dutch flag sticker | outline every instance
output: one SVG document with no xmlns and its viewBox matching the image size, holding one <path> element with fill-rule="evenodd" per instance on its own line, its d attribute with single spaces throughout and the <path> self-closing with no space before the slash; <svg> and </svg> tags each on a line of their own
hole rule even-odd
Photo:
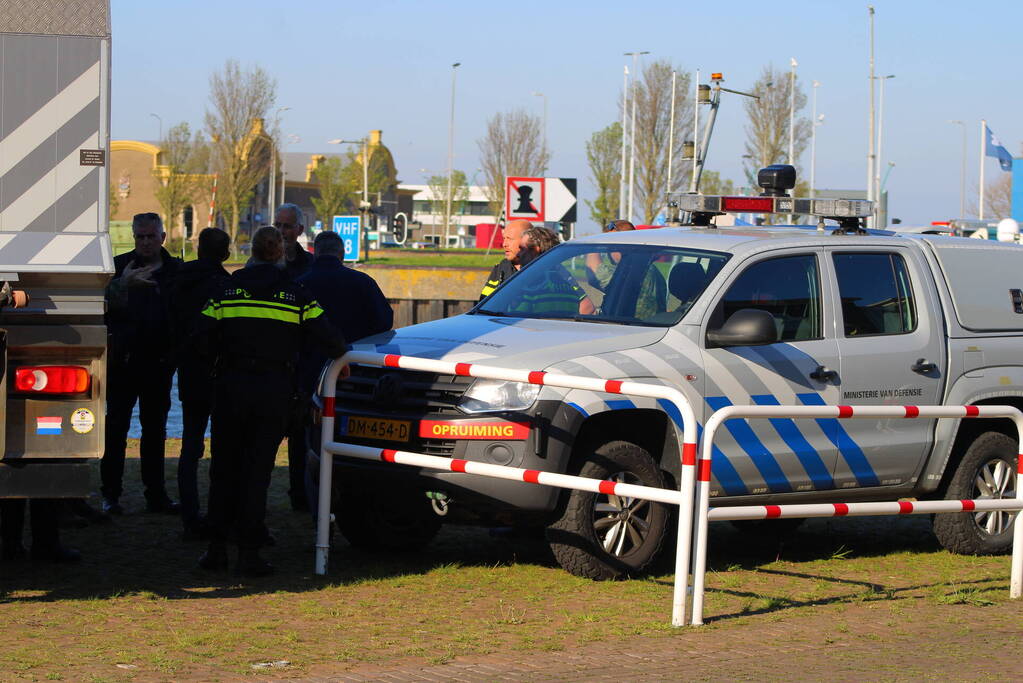
<svg viewBox="0 0 1023 683">
<path fill-rule="evenodd" d="M 37 417 L 37 434 L 46 435 L 60 435 L 62 432 L 62 417 Z"/>
</svg>

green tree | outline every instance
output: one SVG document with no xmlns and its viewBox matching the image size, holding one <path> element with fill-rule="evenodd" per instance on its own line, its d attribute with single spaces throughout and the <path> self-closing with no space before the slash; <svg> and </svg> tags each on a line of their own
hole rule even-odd
<svg viewBox="0 0 1023 683">
<path fill-rule="evenodd" d="M 719 172 L 706 170 L 701 174 L 700 187 L 701 194 L 710 195 L 731 195 L 736 193 L 736 188 L 732 180 L 728 179 L 722 179 Z"/>
<path fill-rule="evenodd" d="M 590 210 L 591 218 L 601 227 L 622 215 L 620 204 L 621 160 L 622 128 L 620 122 L 615 122 L 605 128 L 594 133 L 586 144 L 586 154 L 592 182 L 597 190 L 596 200 L 585 200 Z"/>
<path fill-rule="evenodd" d="M 271 160 L 271 139 L 261 125 L 275 101 L 276 81 L 261 67 L 253 66 L 243 70 L 236 60 L 228 60 L 220 71 L 213 73 L 210 78 L 210 101 L 205 116 L 206 129 L 211 142 L 212 166 L 219 175 L 218 186 L 219 206 L 227 221 L 232 242 L 236 241 L 239 222 L 254 193 L 255 186 L 268 176 Z"/>
<path fill-rule="evenodd" d="M 361 165 L 357 162 L 354 152 L 349 152 L 345 158 L 339 157 L 324 158 L 316 167 L 315 172 L 319 196 L 311 198 L 312 203 L 324 225 L 329 225 L 333 216 L 347 213 L 351 208 L 355 194 L 361 190 L 362 184 Z"/>
<path fill-rule="evenodd" d="M 448 179 L 446 175 L 435 175 L 428 178 L 427 182 L 430 192 L 430 212 L 435 216 L 441 217 L 443 225 L 449 225 L 448 204 Z M 457 169 L 452 172 L 450 214 L 452 216 L 462 214 L 467 204 L 469 193 L 468 183 L 465 173 Z"/>
<path fill-rule="evenodd" d="M 186 122 L 182 122 L 169 129 L 160 144 L 159 162 L 153 173 L 157 182 L 154 194 L 162 210 L 164 223 L 170 241 L 184 237 L 183 232 L 184 225 L 180 219 L 184 210 L 195 202 L 200 184 L 204 178 L 200 175 L 208 158 L 205 141 L 200 131 L 193 133 Z M 178 234 L 179 222 L 182 232 Z"/>
</svg>

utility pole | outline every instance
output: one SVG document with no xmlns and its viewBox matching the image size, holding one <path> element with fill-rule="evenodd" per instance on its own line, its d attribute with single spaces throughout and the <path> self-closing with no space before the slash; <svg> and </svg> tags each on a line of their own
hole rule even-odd
<svg viewBox="0 0 1023 683">
<path fill-rule="evenodd" d="M 451 216 L 452 182 L 453 184 L 453 146 L 455 102 L 456 69 L 460 66 L 460 62 L 452 63 L 451 105 L 450 110 L 447 175 L 447 191 L 445 217 L 444 248 L 447 246 L 450 228 Z"/>
<path fill-rule="evenodd" d="M 290 109 L 290 107 L 285 106 L 277 109 L 274 118 L 274 127 L 270 134 L 272 148 L 271 163 L 268 187 L 268 203 L 267 224 L 271 224 L 273 220 L 276 206 L 276 176 L 277 160 L 279 156 L 279 146 L 275 137 L 278 133 L 280 118 L 281 113 Z"/>
<path fill-rule="evenodd" d="M 793 166 L 795 162 L 794 155 L 794 118 L 795 72 L 798 62 L 794 57 L 790 59 L 790 106 L 789 131 L 788 164 Z"/>
<path fill-rule="evenodd" d="M 961 126 L 962 130 L 962 146 L 960 172 L 960 199 L 959 218 L 965 218 L 965 182 L 966 166 L 967 144 L 967 131 L 965 122 L 961 120 L 950 120 L 949 123 Z"/>
<path fill-rule="evenodd" d="M 816 130 L 819 124 L 817 113 L 817 90 L 820 85 L 815 79 L 812 83 L 812 117 L 811 140 L 811 156 L 810 179 L 810 187 L 809 189 L 811 198 L 815 197 L 815 187 L 816 189 L 815 176 L 816 146 Z"/>
<path fill-rule="evenodd" d="M 547 104 L 547 96 L 541 92 L 532 92 L 533 95 L 543 98 L 543 118 L 542 141 L 542 149 L 544 156 L 544 161 L 542 168 L 541 175 L 546 175 L 547 165 L 547 120 L 547 115 L 548 111 Z"/>
<path fill-rule="evenodd" d="M 672 74 L 671 103 L 670 108 L 669 134 L 667 180 L 666 195 L 671 192 L 672 186 L 672 176 L 674 137 L 675 115 L 676 83 L 677 73 L 673 69 Z"/>
<path fill-rule="evenodd" d="M 984 174 L 986 143 L 986 120 L 982 119 L 980 132 L 979 177 L 978 219 L 983 220 L 984 216 L 985 190 L 985 172 Z"/>
<path fill-rule="evenodd" d="M 628 131 L 627 127 L 628 93 L 629 70 L 627 65 L 623 66 L 624 74 L 623 79 L 622 102 L 622 139 L 621 156 L 620 179 L 619 204 L 617 213 L 619 218 L 623 217 L 626 204 L 626 189 L 627 135 Z"/>
<path fill-rule="evenodd" d="M 639 56 L 649 54 L 649 50 L 624 53 L 624 54 L 633 58 L 632 104 L 631 119 L 631 149 L 629 167 L 629 179 L 628 210 L 625 219 L 631 221 L 633 217 L 634 195 L 635 158 L 636 146 L 636 122 L 637 96 L 636 88 L 639 75 L 637 61 Z"/>
<path fill-rule="evenodd" d="M 879 96 L 878 117 L 877 122 L 878 128 L 876 152 L 877 150 L 876 165 L 874 179 L 874 183 L 877 190 L 877 198 L 879 209 L 877 216 L 880 217 L 880 204 L 883 198 L 880 187 L 881 185 L 882 147 L 883 142 L 884 110 L 884 103 L 885 81 L 895 77 L 894 75 L 878 76 L 879 86 Z M 885 217 L 887 220 L 887 213 L 885 209 Z M 885 227 L 883 226 L 874 226 L 877 227 Z"/>
<path fill-rule="evenodd" d="M 876 160 L 875 155 L 875 111 L 874 88 L 875 79 L 874 70 L 874 17 L 875 11 L 873 5 L 868 5 L 869 19 L 869 79 L 870 97 L 867 168 L 867 200 L 875 200 L 873 180 Z M 868 227 L 876 227 L 876 211 L 874 216 L 868 219 Z"/>
</svg>

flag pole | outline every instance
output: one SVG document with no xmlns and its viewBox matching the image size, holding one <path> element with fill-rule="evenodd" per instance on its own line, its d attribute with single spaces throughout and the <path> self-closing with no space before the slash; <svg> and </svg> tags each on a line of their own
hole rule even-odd
<svg viewBox="0 0 1023 683">
<path fill-rule="evenodd" d="M 978 219 L 983 220 L 984 218 L 985 181 L 984 168 L 985 153 L 986 133 L 986 120 L 982 119 L 981 124 L 980 160 L 979 179 Z"/>
</svg>

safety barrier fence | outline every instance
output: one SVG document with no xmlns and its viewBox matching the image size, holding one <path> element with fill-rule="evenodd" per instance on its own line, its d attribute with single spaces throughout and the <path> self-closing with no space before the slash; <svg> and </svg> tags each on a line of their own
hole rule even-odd
<svg viewBox="0 0 1023 683">
<path fill-rule="evenodd" d="M 535 484 L 650 500 L 679 506 L 678 539 L 675 568 L 672 623 L 676 626 L 684 626 L 686 597 L 691 554 L 697 445 L 697 424 L 692 407 L 681 391 L 667 386 L 498 367 L 351 350 L 330 365 L 323 378 L 321 389 L 322 406 L 320 470 L 315 572 L 321 576 L 326 573 L 328 559 L 333 454 L 514 480 Z M 678 410 L 682 420 L 680 485 L 678 491 L 620 483 L 477 462 L 341 443 L 334 440 L 337 379 L 343 367 L 352 363 L 457 375 L 669 400 Z"/>
<path fill-rule="evenodd" d="M 702 436 L 701 455 L 697 468 L 696 514 L 694 527 L 692 625 L 703 624 L 703 610 L 709 521 L 904 514 L 920 514 L 1023 510 L 1023 413 L 1011 406 L 736 406 L 724 407 L 715 412 L 707 422 Z M 1007 418 L 1014 421 L 1020 440 L 1017 452 L 1016 498 L 998 499 L 768 505 L 709 508 L 709 491 L 714 437 L 719 427 L 727 421 L 739 418 L 837 418 L 841 419 L 888 418 L 902 419 L 923 418 Z M 1013 530 L 1013 546 L 1010 576 L 1010 598 L 1019 598 L 1023 592 L 1023 514 L 1017 514 Z"/>
</svg>

